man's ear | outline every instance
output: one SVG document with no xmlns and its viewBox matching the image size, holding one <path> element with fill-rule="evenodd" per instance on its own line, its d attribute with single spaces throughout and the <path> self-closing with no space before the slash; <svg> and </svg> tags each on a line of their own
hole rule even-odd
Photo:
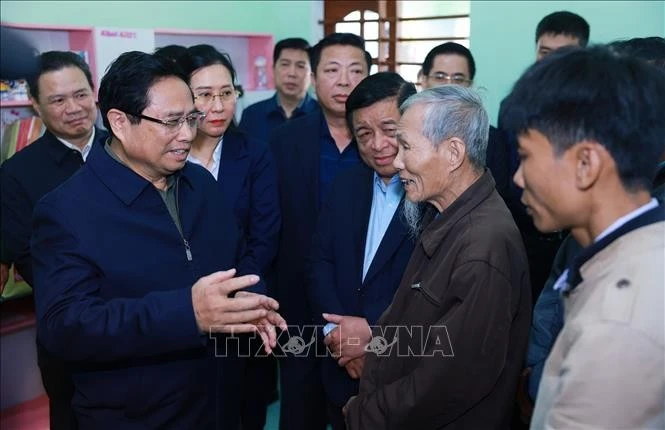
<svg viewBox="0 0 665 430">
<path fill-rule="evenodd" d="M 588 141 L 582 141 L 573 148 L 575 160 L 575 183 L 578 189 L 582 190 L 586 190 L 590 188 L 597 182 L 604 167 L 608 160 L 606 158 L 610 155 L 604 147 L 596 142 Z"/>
<path fill-rule="evenodd" d="M 466 146 L 462 140 L 456 137 L 453 137 L 443 142 L 440 146 L 441 148 L 445 144 L 448 150 L 447 156 L 447 160 L 449 163 L 451 171 L 458 169 L 463 163 L 466 155 Z"/>
<path fill-rule="evenodd" d="M 126 132 L 127 134 L 128 126 L 132 125 L 130 124 L 126 114 L 118 109 L 110 109 L 107 113 L 107 118 L 113 135 L 117 137 L 121 141 L 126 141 L 125 136 Z"/>
<path fill-rule="evenodd" d="M 42 112 L 41 111 L 41 107 L 36 99 L 32 97 L 30 97 L 30 101 L 32 105 L 32 107 L 35 111 L 39 117 L 43 118 Z"/>
</svg>

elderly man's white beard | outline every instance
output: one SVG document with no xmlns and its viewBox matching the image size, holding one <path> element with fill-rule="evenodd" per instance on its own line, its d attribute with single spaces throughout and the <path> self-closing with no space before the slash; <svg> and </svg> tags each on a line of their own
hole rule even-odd
<svg viewBox="0 0 665 430">
<path fill-rule="evenodd" d="M 421 202 L 412 202 L 406 199 L 405 199 L 403 207 L 403 215 L 411 236 L 416 239 L 418 238 L 422 230 L 422 214 L 425 207 L 425 203 Z"/>
</svg>

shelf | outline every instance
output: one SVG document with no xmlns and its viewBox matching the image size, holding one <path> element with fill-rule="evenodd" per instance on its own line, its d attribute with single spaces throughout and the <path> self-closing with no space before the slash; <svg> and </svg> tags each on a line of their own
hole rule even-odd
<svg viewBox="0 0 665 430">
<path fill-rule="evenodd" d="M 239 82 L 246 91 L 257 90 L 257 74 L 254 64 L 256 57 L 261 56 L 267 60 L 265 68 L 267 80 L 266 89 L 273 89 L 272 62 L 273 36 L 269 34 L 228 32 L 194 31 L 175 29 L 155 29 L 155 47 L 161 47 L 172 44 L 182 45 L 187 47 L 199 44 L 209 44 L 221 52 L 227 53 L 231 58 Z"/>
<path fill-rule="evenodd" d="M 55 50 L 85 51 L 92 75 L 96 90 L 106 66 L 122 52 L 133 50 L 152 52 L 156 48 L 171 44 L 190 46 L 198 44 L 209 44 L 221 51 L 229 54 L 236 70 L 238 81 L 246 91 L 257 90 L 257 69 L 254 63 L 258 57 L 265 57 L 266 88 L 260 90 L 273 90 L 272 61 L 273 39 L 272 34 L 190 30 L 184 29 L 140 29 L 97 27 L 57 26 L 49 25 L 8 23 L 2 22 L 4 26 L 10 27 L 19 32 L 40 52 Z M 29 107 L 30 101 L 2 101 L 0 108 L 19 107 Z"/>
<path fill-rule="evenodd" d="M 0 108 L 13 107 L 28 107 L 32 106 L 31 102 L 28 100 L 23 100 L 17 101 L 14 100 L 10 101 L 0 101 Z"/>
</svg>

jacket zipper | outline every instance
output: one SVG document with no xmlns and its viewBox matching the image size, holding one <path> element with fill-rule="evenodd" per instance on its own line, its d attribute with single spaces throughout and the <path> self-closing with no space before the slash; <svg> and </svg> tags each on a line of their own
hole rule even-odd
<svg viewBox="0 0 665 430">
<path fill-rule="evenodd" d="M 176 210 L 176 214 L 178 221 L 180 225 L 176 226 L 184 245 L 187 261 L 193 261 L 193 257 L 191 251 L 190 245 L 188 241 L 184 236 L 184 232 L 182 230 L 182 223 L 180 218 L 179 203 L 179 179 L 177 177 L 175 187 L 176 187 L 175 192 L 176 202 L 175 200 Z"/>
</svg>

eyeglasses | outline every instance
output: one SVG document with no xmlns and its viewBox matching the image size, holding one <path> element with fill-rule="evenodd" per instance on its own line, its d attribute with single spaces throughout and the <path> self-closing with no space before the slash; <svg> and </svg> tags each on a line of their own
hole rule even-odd
<svg viewBox="0 0 665 430">
<path fill-rule="evenodd" d="M 199 120 L 205 118 L 205 113 L 197 111 L 182 117 L 174 119 L 166 120 L 159 119 L 148 116 L 142 114 L 132 113 L 127 113 L 127 114 L 143 119 L 163 125 L 170 131 L 174 132 L 179 130 L 185 122 L 191 128 L 195 128 L 197 125 Z"/>
<path fill-rule="evenodd" d="M 470 84 L 472 81 L 460 75 L 454 75 L 450 76 L 447 74 L 442 72 L 438 72 L 431 75 L 429 75 L 428 78 L 433 80 L 438 83 L 449 83 L 461 85 Z"/>
<path fill-rule="evenodd" d="M 219 98 L 222 104 L 229 103 L 237 98 L 238 94 L 237 90 L 233 89 L 234 90 L 225 90 L 218 94 L 214 94 L 210 91 L 206 91 L 199 93 L 194 96 L 194 99 L 200 101 L 201 105 L 208 106 L 214 102 L 215 98 Z"/>
</svg>

